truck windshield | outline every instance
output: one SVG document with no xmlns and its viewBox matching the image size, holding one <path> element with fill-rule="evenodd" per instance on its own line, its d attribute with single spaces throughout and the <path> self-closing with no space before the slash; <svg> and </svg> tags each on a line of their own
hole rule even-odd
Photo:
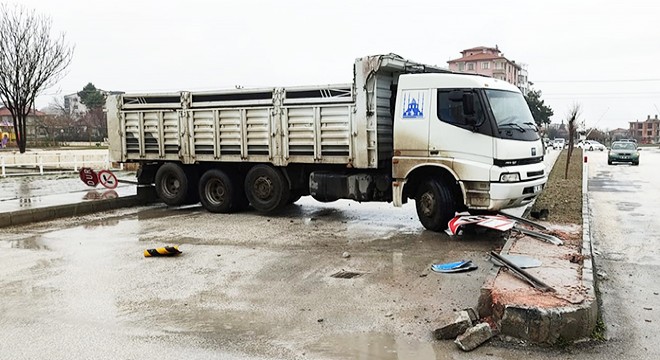
<svg viewBox="0 0 660 360">
<path fill-rule="evenodd" d="M 492 112 L 496 120 L 498 128 L 514 128 L 524 133 L 526 130 L 537 131 L 536 125 L 526 102 L 520 93 L 509 91 L 488 89 L 485 91 L 491 107 Z"/>
</svg>

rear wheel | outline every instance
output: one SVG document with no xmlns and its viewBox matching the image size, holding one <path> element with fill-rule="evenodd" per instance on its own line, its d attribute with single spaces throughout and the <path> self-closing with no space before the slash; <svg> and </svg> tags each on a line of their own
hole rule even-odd
<svg viewBox="0 0 660 360">
<path fill-rule="evenodd" d="M 290 193 L 288 182 L 280 170 L 268 165 L 256 165 L 249 170 L 245 179 L 245 194 L 251 205 L 257 210 L 263 212 L 271 212 L 285 205 L 289 199 Z"/>
<path fill-rule="evenodd" d="M 418 217 L 423 226 L 429 230 L 438 232 L 447 228 L 449 221 L 455 216 L 456 210 L 456 203 L 452 191 L 442 183 L 436 180 L 430 179 L 419 186 L 415 200 Z"/>
<path fill-rule="evenodd" d="M 166 204 L 172 206 L 176 206 L 184 204 L 191 200 L 189 195 L 191 183 L 183 168 L 179 165 L 174 163 L 166 163 L 159 167 L 156 173 L 155 182 L 156 192 L 159 198 Z"/>
<path fill-rule="evenodd" d="M 292 204 L 299 200 L 302 196 L 300 192 L 298 191 L 294 192 L 293 190 L 290 194 L 287 204 Z"/>
<path fill-rule="evenodd" d="M 199 196 L 202 206 L 208 211 L 214 213 L 226 213 L 234 211 L 238 208 L 237 193 L 234 185 L 229 176 L 222 171 L 217 169 L 211 169 L 204 173 L 200 181 L 199 188 Z"/>
</svg>

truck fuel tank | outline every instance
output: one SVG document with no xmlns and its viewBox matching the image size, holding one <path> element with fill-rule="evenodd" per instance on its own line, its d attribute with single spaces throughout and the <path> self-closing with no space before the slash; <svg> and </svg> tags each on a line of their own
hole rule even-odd
<svg viewBox="0 0 660 360">
<path fill-rule="evenodd" d="M 364 173 L 346 174 L 319 171 L 310 173 L 309 182 L 310 195 L 319 201 L 333 201 L 339 199 L 351 199 L 357 201 L 386 201 L 391 200 L 391 181 L 390 177 L 384 174 L 372 174 Z"/>
</svg>

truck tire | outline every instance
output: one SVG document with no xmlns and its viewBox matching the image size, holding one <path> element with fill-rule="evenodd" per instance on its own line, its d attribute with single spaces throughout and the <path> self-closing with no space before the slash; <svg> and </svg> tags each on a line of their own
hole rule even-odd
<svg viewBox="0 0 660 360">
<path fill-rule="evenodd" d="M 244 196 L 238 193 L 234 183 L 226 173 L 218 169 L 210 169 L 204 173 L 200 180 L 199 187 L 199 196 L 202 206 L 208 211 L 214 213 L 227 213 L 232 212 L 238 209 L 237 195 Z"/>
<path fill-rule="evenodd" d="M 301 199 L 302 195 L 299 191 L 294 192 L 292 191 L 288 199 L 287 204 L 292 204 L 296 202 Z"/>
<path fill-rule="evenodd" d="M 253 167 L 247 173 L 244 184 L 245 188 L 245 194 L 249 202 L 257 211 L 264 212 L 270 212 L 278 209 L 285 205 L 288 201 L 290 196 L 290 191 L 288 183 L 282 172 L 272 166 L 260 164 Z"/>
<path fill-rule="evenodd" d="M 456 206 L 454 196 L 451 190 L 441 182 L 432 178 L 421 184 L 418 189 L 417 194 L 415 198 L 417 214 L 420 221 L 425 228 L 432 231 L 438 232 L 442 231 L 448 227 L 448 222 L 455 216 L 456 210 Z"/>
<path fill-rule="evenodd" d="M 172 206 L 177 206 L 194 201 L 196 196 L 191 196 L 190 183 L 189 178 L 180 165 L 173 163 L 165 163 L 157 170 L 155 178 L 155 186 L 158 197 L 166 204 Z"/>
</svg>

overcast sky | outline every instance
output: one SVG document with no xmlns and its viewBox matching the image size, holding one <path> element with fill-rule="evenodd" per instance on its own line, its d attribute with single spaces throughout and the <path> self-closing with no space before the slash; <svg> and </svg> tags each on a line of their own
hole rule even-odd
<svg viewBox="0 0 660 360">
<path fill-rule="evenodd" d="M 78 0 L 20 0 L 22 4 L 52 18 L 54 29 L 65 32 L 68 40 L 75 45 L 75 54 L 67 75 L 39 99 L 38 107 L 46 106 L 53 97 L 79 91 L 88 81 L 105 90 L 137 91 L 204 90 L 229 88 L 239 85 L 248 87 L 351 83 L 353 59 L 366 55 L 392 52 L 413 60 L 447 67 L 447 60 L 460 57 L 460 50 L 478 46 L 498 46 L 508 59 L 529 65 L 529 77 L 554 111 L 553 122 L 561 122 L 574 102 L 581 104 L 586 125 L 607 128 L 628 127 L 628 122 L 660 114 L 660 2 L 647 1 L 495 1 L 474 0 L 461 2 L 436 0 L 394 1 L 327 0 L 323 1 L 301 0 L 259 1 L 255 0 L 215 1 L 189 0 L 184 1 L 124 0 L 102 1 Z"/>
</svg>

